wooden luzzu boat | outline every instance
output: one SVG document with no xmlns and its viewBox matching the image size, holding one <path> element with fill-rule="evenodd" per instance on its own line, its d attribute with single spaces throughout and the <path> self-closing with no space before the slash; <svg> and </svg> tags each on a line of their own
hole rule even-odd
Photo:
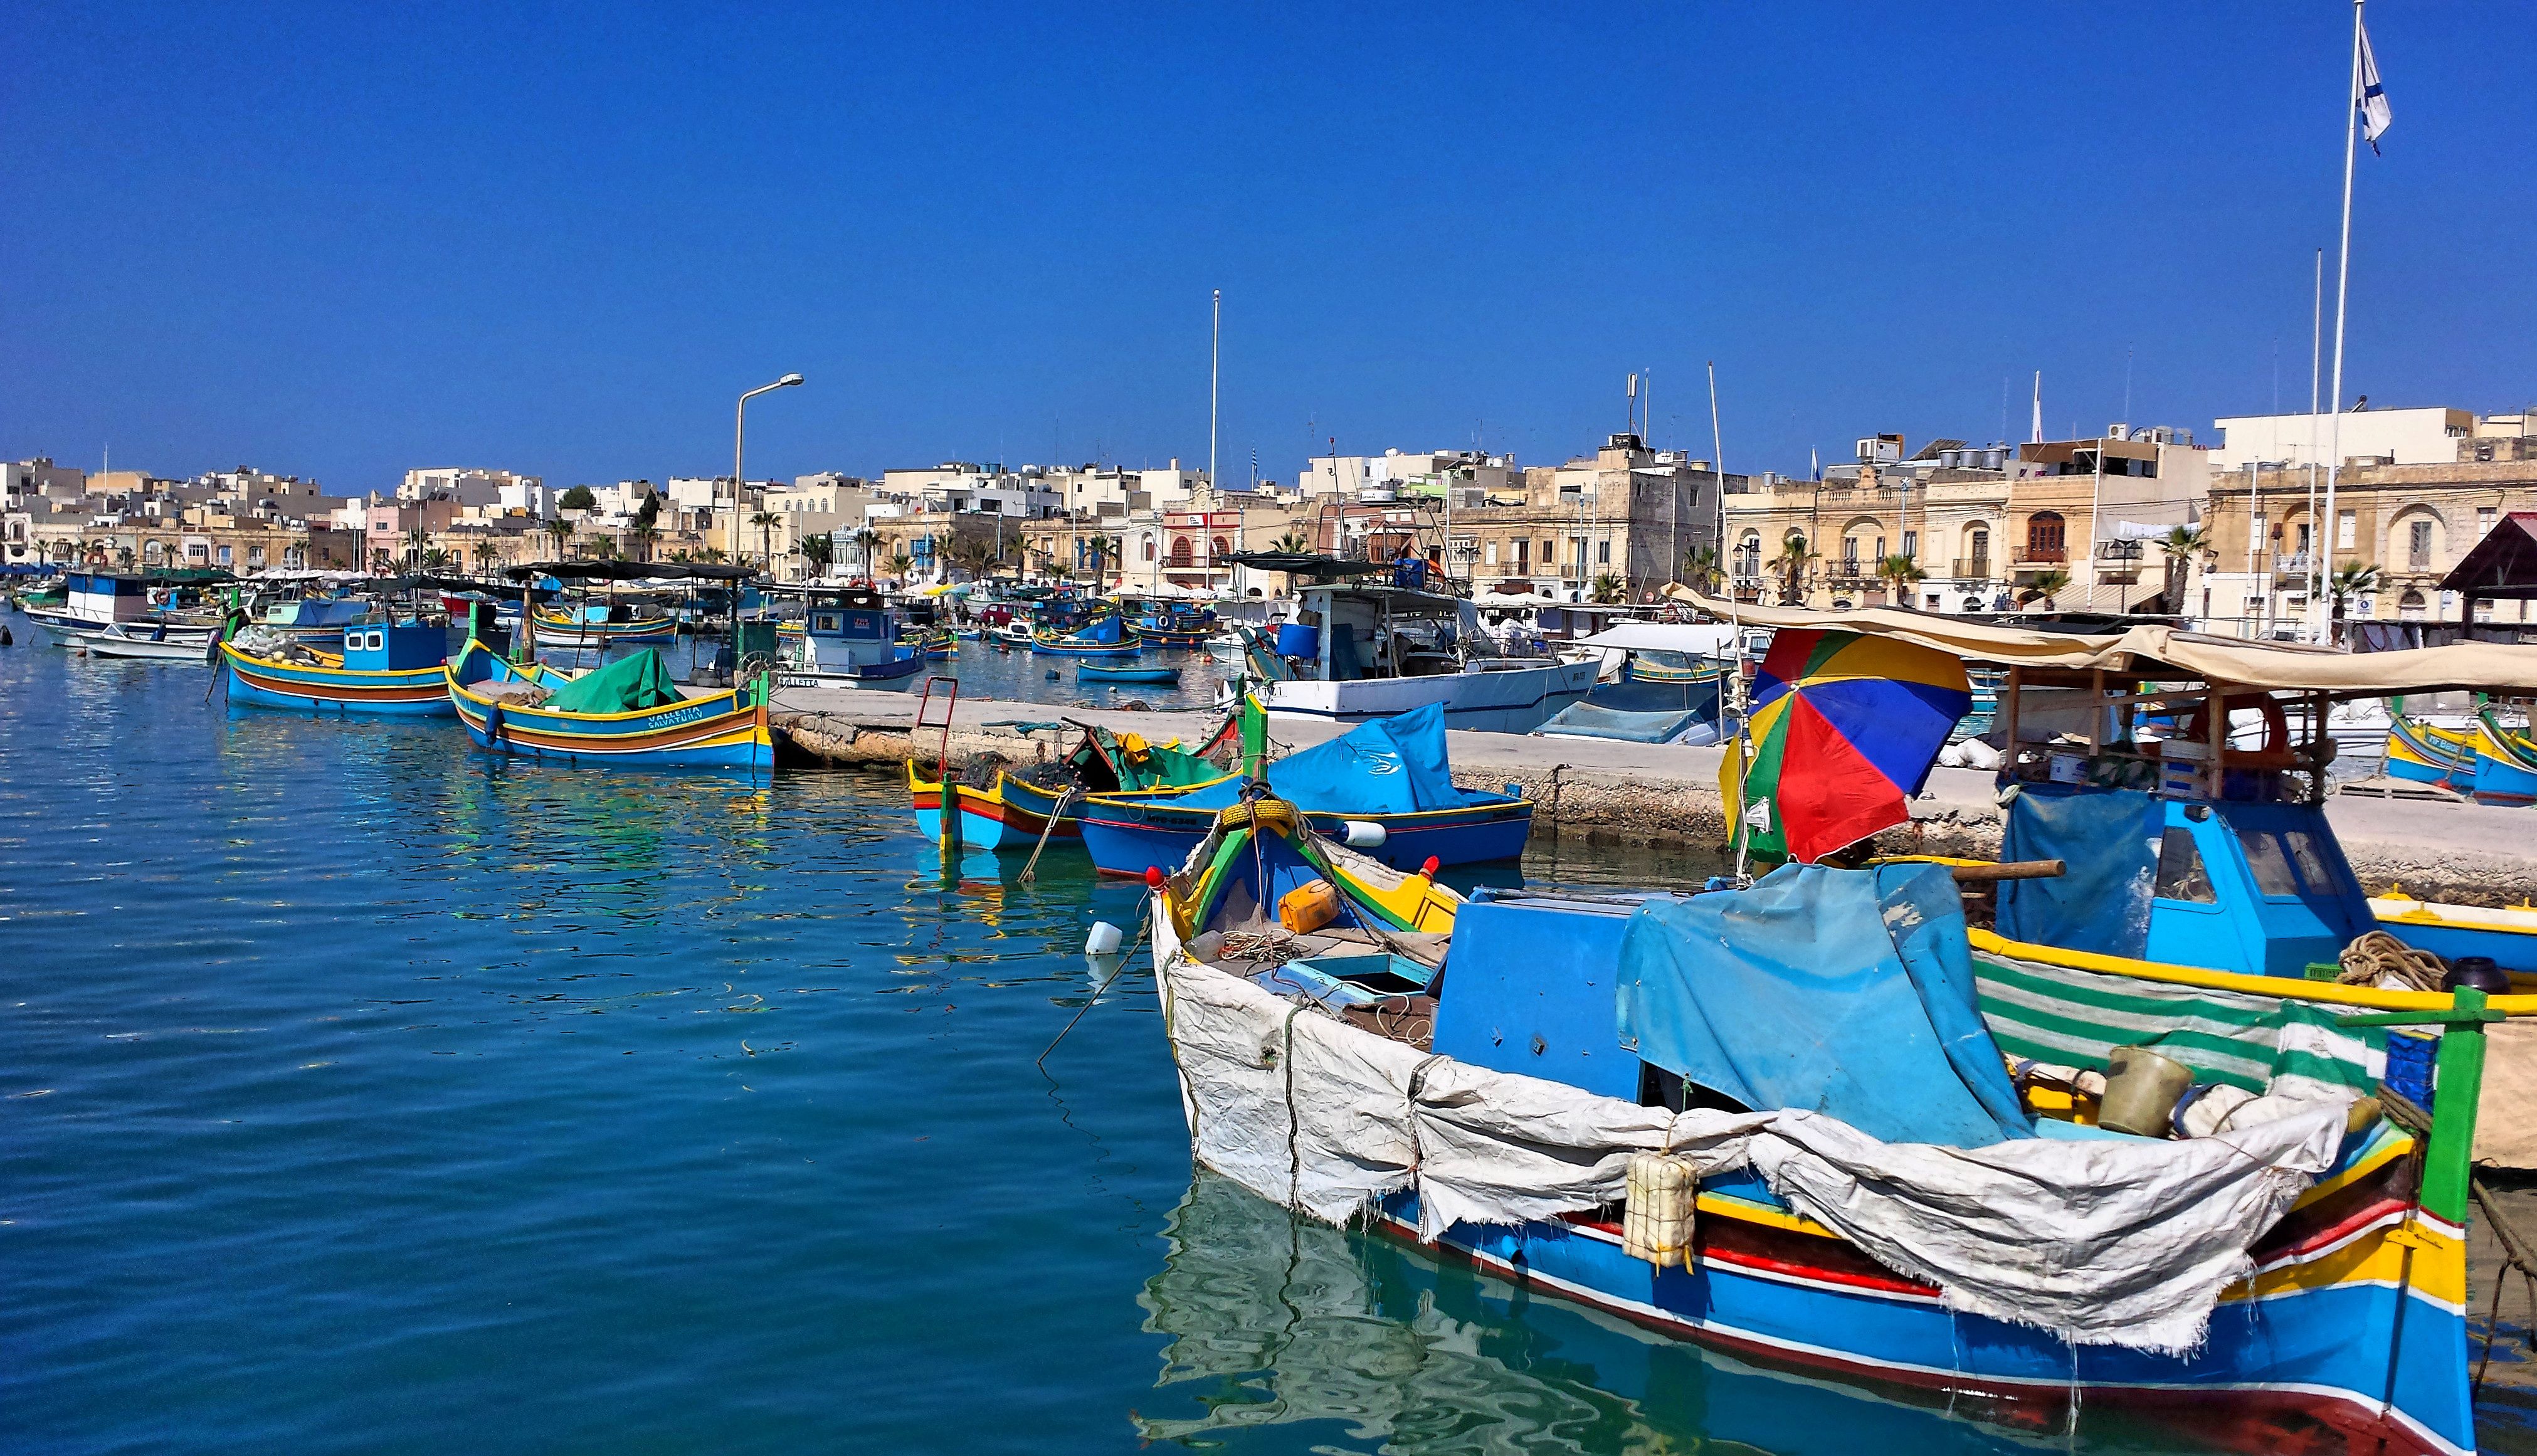
<svg viewBox="0 0 2537 1456">
<path fill-rule="evenodd" d="M 1088 793 L 1126 789 L 1166 793 L 1217 780 L 1223 773 L 1209 756 L 1221 756 L 1238 738 L 1238 718 L 1229 716 L 1205 742 L 1190 749 L 1178 740 L 1151 746 L 1139 737 L 1085 725 L 1078 745 L 1063 761 L 1063 777 L 1052 785 L 1036 782 L 998 768 L 988 784 L 950 783 L 958 841 L 970 849 L 1029 851 L 1045 838 L 1080 842 L 1079 813 Z M 911 758 L 904 768 L 919 832 L 937 842 L 944 838 L 942 815 L 945 786 L 939 772 L 930 773 Z"/>
<path fill-rule="evenodd" d="M 2478 803 L 2513 806 L 2537 805 L 2537 744 L 2525 729 L 2513 729 L 2498 721 L 2490 706 L 2479 712 L 2472 734 L 2474 761 L 2471 789 Z"/>
<path fill-rule="evenodd" d="M 2471 792 L 2476 786 L 2477 769 L 2476 731 L 2448 729 L 2390 713 L 2384 760 L 2386 775 L 2411 781 L 2437 783 L 2463 792 Z"/>
<path fill-rule="evenodd" d="M 533 613 L 536 637 L 542 646 L 559 649 L 603 648 L 623 644 L 674 641 L 678 635 L 678 622 L 671 616 L 633 610 L 624 604 L 594 604 L 557 612 L 541 608 Z"/>
<path fill-rule="evenodd" d="M 482 747 L 519 757 L 646 767 L 714 768 L 767 772 L 773 765 L 773 744 L 764 680 L 725 689 L 683 693 L 673 683 L 657 652 L 649 649 L 576 677 L 543 664 L 513 664 L 473 638 L 444 668 L 447 695 L 472 738 Z"/>
<path fill-rule="evenodd" d="M 343 651 L 284 647 L 258 651 L 232 639 L 219 642 L 230 702 L 323 714 L 445 717 L 455 713 L 444 669 L 446 633 L 442 627 L 417 624 L 357 623 L 343 629 Z"/>
<path fill-rule="evenodd" d="M 1295 1211 L 1411 1241 L 1530 1291 L 1758 1361 L 1883 1389 L 1924 1389 L 1957 1413 L 2034 1426 L 2119 1405 L 2233 1449 L 2453 1452 L 2475 1446 L 2465 1316 L 2469 1158 L 2486 1021 L 2537 1014 L 2537 998 L 2392 992 L 2088 956 L 1969 933 L 1942 866 L 1788 867 L 1749 889 L 1691 895 L 1457 894 L 1320 839 L 1279 800 L 1234 805 L 1176 874 L 1149 878 L 1158 989 L 1197 1161 Z M 2161 1050 L 2239 1102 L 2229 1121 L 2182 1138 L 2133 1136 L 2091 1125 L 2107 1105 L 2011 1072 L 2041 1039 L 2063 1074 L 2105 1070 L 2111 1049 L 2167 1029 Z M 2442 1030 L 2434 1111 L 2367 1099 L 2389 1028 L 2356 1022 L 2412 1021 Z M 1334 919 L 1300 932 L 1282 926 L 1274 907 L 1315 880 L 1336 889 Z M 1771 998 L 1808 1024 L 1736 1013 Z"/>
</svg>

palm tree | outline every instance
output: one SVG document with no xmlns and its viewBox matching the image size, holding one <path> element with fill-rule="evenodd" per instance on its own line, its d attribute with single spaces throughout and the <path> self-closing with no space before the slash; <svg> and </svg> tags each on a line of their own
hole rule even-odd
<svg viewBox="0 0 2537 1456">
<path fill-rule="evenodd" d="M 374 548 L 370 553 L 370 568 L 374 574 L 385 574 L 391 569 L 393 559 L 391 553 L 383 548 Z"/>
<path fill-rule="evenodd" d="M 1607 571 L 1599 574 L 1593 580 L 1592 593 L 1594 601 L 1599 604 L 1610 604 L 1620 601 L 1625 593 L 1625 583 L 1620 576 Z"/>
<path fill-rule="evenodd" d="M 2332 621 L 2339 626 L 2344 621 L 2348 604 L 2352 597 L 2373 592 L 2378 587 L 2380 573 L 2378 565 L 2349 563 L 2335 568 L 2328 579 L 2327 588 L 2332 598 Z"/>
<path fill-rule="evenodd" d="M 135 563 L 136 554 L 132 547 L 119 547 L 116 552 L 116 559 L 118 566 L 129 571 Z"/>
<path fill-rule="evenodd" d="M 1809 547 L 1802 531 L 1792 529 L 1786 533 L 1781 550 L 1773 564 L 1782 578 L 1782 605 L 1801 605 L 1803 601 L 1803 587 L 1806 570 L 1818 557 Z"/>
<path fill-rule="evenodd" d="M 2180 613 L 2184 589 L 2189 578 L 2189 566 L 2208 547 L 2207 533 L 2202 527 L 2179 524 L 2158 542 L 2165 561 L 2163 591 L 2169 613 Z"/>
<path fill-rule="evenodd" d="M 559 559 L 563 554 L 567 542 L 573 534 L 574 528 L 572 523 L 559 517 L 547 521 L 544 529 L 553 537 L 554 555 Z"/>
<path fill-rule="evenodd" d="M 1718 548 L 1714 547 L 1696 547 L 1685 553 L 1683 579 L 1696 590 L 1715 594 L 1724 574 L 1721 568 Z"/>
<path fill-rule="evenodd" d="M 728 558 L 728 554 L 720 548 L 706 547 L 697 556 L 696 560 L 705 563 L 717 563 L 725 562 Z"/>
<path fill-rule="evenodd" d="M 1280 553 L 1296 555 L 1304 554 L 1311 551 L 1310 545 L 1300 533 L 1290 530 L 1275 542 L 1272 549 Z"/>
<path fill-rule="evenodd" d="M 2042 573 L 2031 581 L 2025 600 L 2029 604 L 2041 600 L 2048 610 L 2058 610 L 2055 598 L 2060 590 L 2067 589 L 2072 582 L 2067 570 L 2052 568 Z"/>
<path fill-rule="evenodd" d="M 1909 606 L 1911 601 L 1909 588 L 1913 583 L 1925 579 L 1927 573 L 1911 556 L 1897 554 L 1884 557 L 1877 563 L 1876 573 L 1880 580 L 1890 583 L 1891 594 L 1897 603 Z"/>
<path fill-rule="evenodd" d="M 772 569 L 771 527 L 783 518 L 774 512 L 759 510 L 750 517 L 749 523 L 759 528 L 761 533 L 761 557 L 765 560 L 770 573 Z"/>
<path fill-rule="evenodd" d="M 406 559 L 410 567 L 419 565 L 423 554 L 430 546 L 430 538 L 427 532 L 419 527 L 409 531 L 403 539 Z"/>
<path fill-rule="evenodd" d="M 834 543 L 827 533 L 818 533 L 802 538 L 797 544 L 797 550 L 812 568 L 811 575 L 825 576 L 834 560 Z"/>
<path fill-rule="evenodd" d="M 1086 544 L 1089 569 L 1096 582 L 1102 578 L 1113 556 L 1123 554 L 1122 544 L 1115 538 L 1096 534 L 1088 539 Z"/>
<path fill-rule="evenodd" d="M 902 550 L 895 553 L 887 559 L 886 563 L 893 577 L 904 582 L 914 565 L 913 560 Z"/>
</svg>

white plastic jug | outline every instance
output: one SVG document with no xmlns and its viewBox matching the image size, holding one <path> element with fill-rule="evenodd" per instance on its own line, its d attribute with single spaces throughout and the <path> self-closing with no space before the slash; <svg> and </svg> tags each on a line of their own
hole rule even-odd
<svg viewBox="0 0 2537 1456">
<path fill-rule="evenodd" d="M 1095 921 L 1091 927 L 1085 946 L 1085 954 L 1092 956 L 1107 956 L 1117 953 L 1124 939 L 1120 928 L 1106 921 Z"/>
</svg>

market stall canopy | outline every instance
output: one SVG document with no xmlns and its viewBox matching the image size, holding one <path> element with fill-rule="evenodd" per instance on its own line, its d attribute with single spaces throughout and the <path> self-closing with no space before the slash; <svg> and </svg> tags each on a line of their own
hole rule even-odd
<svg viewBox="0 0 2537 1456">
<path fill-rule="evenodd" d="M 1733 603 L 1672 584 L 1665 595 L 1723 621 L 1777 629 L 1833 629 L 1888 637 L 1955 654 L 1968 660 L 2011 666 L 2089 672 L 2155 681 L 2194 679 L 2261 689 L 2360 697 L 2450 691 L 2475 691 L 2511 695 L 2537 695 L 2537 647 L 2467 641 L 2439 647 L 2356 654 L 2320 647 L 2221 637 L 2161 626 L 2134 626 L 2116 634 L 2085 635 L 1987 625 L 1935 614 L 1877 607 L 1836 612 Z"/>
<path fill-rule="evenodd" d="M 2439 591 L 2460 593 L 2469 599 L 2537 599 L 2537 512 L 2515 511 L 2507 513 L 2439 583 Z"/>
<path fill-rule="evenodd" d="M 666 563 L 637 563 L 618 561 L 573 561 L 531 563 L 506 567 L 503 573 L 516 582 L 550 576 L 558 580 L 660 581 L 699 580 L 712 581 L 747 581 L 760 574 L 752 567 L 729 564 Z"/>
</svg>

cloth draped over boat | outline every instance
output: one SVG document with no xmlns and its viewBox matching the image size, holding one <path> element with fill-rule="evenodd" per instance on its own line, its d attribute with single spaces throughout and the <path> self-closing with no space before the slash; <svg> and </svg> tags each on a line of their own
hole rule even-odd
<svg viewBox="0 0 2537 1456">
<path fill-rule="evenodd" d="M 1740 893 L 1649 901 L 1633 913 L 1621 943 L 1616 1013 L 1621 1043 L 1649 1062 L 1754 1110 L 1797 1109 L 1824 1113 L 1880 1140 L 1972 1148 L 2036 1136 L 1983 1017 L 1957 889 L 1944 867 L 1904 863 L 1856 873 L 1790 864 Z"/>
<path fill-rule="evenodd" d="M 2340 1008 L 2073 968 L 2017 955 L 2023 948 L 1979 931 L 1971 937 L 1984 1017 L 2002 1052 L 2042 1062 L 2104 1069 L 2116 1046 L 2143 1046 L 2189 1067 L 2198 1083 L 2234 1086 L 2260 1095 L 2344 1101 L 2370 1092 L 2383 1073 L 2385 1033 L 2377 1028 L 2344 1028 L 2337 1024 Z"/>
<path fill-rule="evenodd" d="M 1837 629 L 1895 638 L 1980 662 L 2139 675 L 2154 679 L 2189 676 L 2258 689 L 2316 692 L 2359 697 L 2471 689 L 2507 695 L 2537 695 L 2537 652 L 2523 646 L 2475 641 L 2408 650 L 2357 653 L 2305 645 L 2219 637 L 2162 626 L 2134 626 L 2117 634 L 2083 634 L 1989 625 L 1939 614 L 1875 607 L 1837 612 L 1732 603 L 1672 583 L 1664 594 L 1726 621 L 1731 610 L 1746 626 L 1775 629 Z"/>
<path fill-rule="evenodd" d="M 1805 1111 L 1669 1112 L 1426 1053 L 1361 1029 L 1185 958 L 1156 917 L 1166 1018 L 1198 1161 L 1283 1205 L 1337 1223 L 1386 1195 L 1414 1189 L 1424 1238 L 1458 1224 L 1516 1224 L 1599 1209 L 1622 1199 L 1629 1157 L 1661 1150 L 1689 1159 L 1704 1177 L 1750 1166 L 1781 1199 L 1903 1276 L 1937 1287 L 1952 1309 L 2054 1332 L 2073 1342 L 2179 1355 L 2198 1346 L 2220 1292 L 2248 1269 L 2247 1249 L 2335 1158 L 2345 1126 L 2342 1102 L 2189 1141 L 2023 1139 L 1975 1150 L 1881 1142 L 1827 1115 Z"/>
<path fill-rule="evenodd" d="M 683 699 L 674 680 L 657 650 L 648 648 L 583 674 L 553 692 L 543 705 L 548 710 L 584 713 L 608 713 L 642 710 L 672 704 Z"/>
<path fill-rule="evenodd" d="M 2132 959 L 2140 958 L 2146 949 L 2163 817 L 2159 800 L 2137 789 L 2054 793 L 2028 786 L 2009 802 L 2001 857 L 2009 861 L 2062 860 L 2065 870 L 2059 877 L 2001 882 L 1995 923 L 1999 934 L 2011 940 Z"/>
</svg>

